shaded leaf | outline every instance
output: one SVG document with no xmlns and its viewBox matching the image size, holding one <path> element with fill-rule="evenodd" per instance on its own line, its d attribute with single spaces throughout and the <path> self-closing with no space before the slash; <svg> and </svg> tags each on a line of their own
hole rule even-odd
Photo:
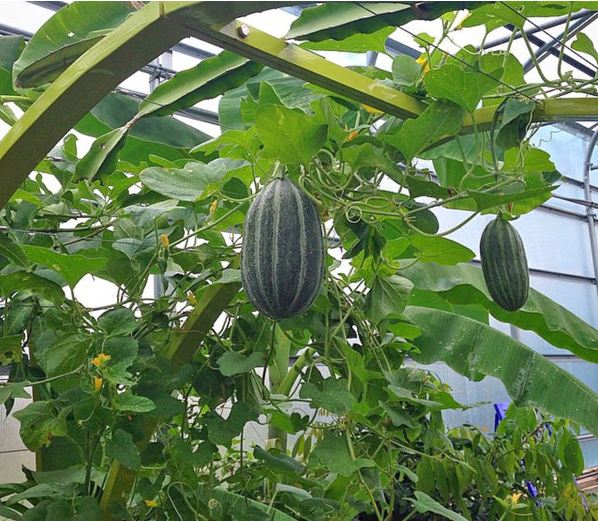
<svg viewBox="0 0 598 521">
<path fill-rule="evenodd" d="M 187 151 L 212 137 L 171 116 L 160 118 L 143 118 L 130 128 L 123 146 L 119 153 L 119 159 L 136 164 L 142 161 L 147 161 L 149 154 L 153 154 L 171 160 L 188 157 Z M 121 94 L 110 94 L 101 101 L 85 116 L 75 125 L 75 130 L 90 136 L 99 137 L 104 135 L 115 129 L 123 128 L 137 115 L 140 103 L 138 99 Z"/>
<path fill-rule="evenodd" d="M 134 331 L 137 326 L 137 320 L 132 310 L 124 307 L 110 310 L 101 315 L 98 321 L 98 326 L 110 336 L 114 336 L 125 335 Z"/>
<path fill-rule="evenodd" d="M 425 364 L 442 361 L 458 373 L 472 379 L 478 380 L 486 376 L 493 376 L 502 381 L 509 395 L 517 405 L 537 407 L 550 414 L 577 422 L 594 434 L 598 434 L 598 395 L 583 383 L 537 352 L 489 326 L 478 321 L 441 310 L 413 306 L 406 308 L 405 315 L 422 329 L 422 335 L 411 341 L 420 351 L 410 353 L 417 362 Z M 575 397 L 576 407 L 571 407 L 571 397 Z"/>
<path fill-rule="evenodd" d="M 285 163 L 301 163 L 307 166 L 312 158 L 320 149 L 326 138 L 328 128 L 324 125 L 315 125 L 305 114 L 294 111 L 283 106 L 270 104 L 258 107 L 255 117 L 255 124 L 264 145 L 263 156 L 276 158 Z"/>
<path fill-rule="evenodd" d="M 74 288 L 81 278 L 87 274 L 94 273 L 102 270 L 106 266 L 107 259 L 103 258 L 88 258 L 78 254 L 71 254 L 69 255 L 58 253 L 47 248 L 37 246 L 23 245 L 22 248 L 30 262 L 43 265 L 55 271 L 62 276 L 70 287 Z"/>
<path fill-rule="evenodd" d="M 50 445 L 52 437 L 67 436 L 67 428 L 66 417 L 69 411 L 64 410 L 57 414 L 55 413 L 53 403 L 49 401 L 37 401 L 31 403 L 24 408 L 12 414 L 20 423 L 20 433 L 21 439 L 30 451 L 36 451 L 42 447 Z"/>
<path fill-rule="evenodd" d="M 257 367 L 264 364 L 265 361 L 263 352 L 255 352 L 246 357 L 240 353 L 231 351 L 228 351 L 218 359 L 218 364 L 220 372 L 225 376 L 231 376 L 248 372 Z"/>
<path fill-rule="evenodd" d="M 77 163 L 76 172 L 79 179 L 86 179 L 90 181 L 96 178 L 98 175 L 112 172 L 116 169 L 120 150 L 124 147 L 126 138 L 129 128 L 125 126 L 112 130 L 96 139 L 84 157 Z"/>
<path fill-rule="evenodd" d="M 375 324 L 387 317 L 400 315 L 404 309 L 414 284 L 407 279 L 398 275 L 392 275 L 385 277 L 379 276 L 375 278 L 371 289 L 366 298 L 366 313 L 369 319 Z"/>
<path fill-rule="evenodd" d="M 22 346 L 21 344 L 25 336 L 21 333 L 20 335 L 11 335 L 0 338 L 0 366 L 12 364 L 14 362 L 20 362 L 22 357 Z"/>
<path fill-rule="evenodd" d="M 5 275 L 0 275 L 0 293 L 3 297 L 7 297 L 21 291 L 33 290 L 40 297 L 47 299 L 58 305 L 64 301 L 65 297 L 63 290 L 59 285 L 43 277 L 27 272 L 15 272 Z"/>
<path fill-rule="evenodd" d="M 300 397 L 310 399 L 312 408 L 322 408 L 334 414 L 342 415 L 347 413 L 352 409 L 354 402 L 354 397 L 351 392 L 347 389 L 347 381 L 344 379 L 338 379 L 331 377 L 324 380 L 319 386 L 311 382 L 305 382 L 300 389 Z"/>
<path fill-rule="evenodd" d="M 114 399 L 114 406 L 116 409 L 124 412 L 139 413 L 149 412 L 155 409 L 156 407 L 152 400 L 143 396 L 134 395 L 130 390 L 125 391 L 125 392 L 117 394 Z"/>
<path fill-rule="evenodd" d="M 31 396 L 23 389 L 29 384 L 26 382 L 22 383 L 9 383 L 0 387 L 0 405 L 6 403 L 10 399 L 15 399 L 20 398 L 29 399 Z"/>
<path fill-rule="evenodd" d="M 248 60 L 248 59 L 228 51 L 224 51 L 218 55 L 202 61 L 196 66 L 190 69 L 179 72 L 174 77 L 158 86 L 140 105 L 140 115 L 168 115 L 178 110 L 190 107 L 203 100 L 214 98 L 245 83 L 248 79 L 256 75 L 263 69 L 263 65 Z"/>
<path fill-rule="evenodd" d="M 7 235 L 0 233 L 0 255 L 4 256 L 15 264 L 24 268 L 29 269 L 30 265 L 29 261 L 27 257 L 20 246 L 9 238 Z"/>
<path fill-rule="evenodd" d="M 417 263 L 400 272 L 406 277 L 419 289 L 436 292 L 443 298 L 454 304 L 477 304 L 488 310 L 497 320 L 515 325 L 520 328 L 533 331 L 553 345 L 570 351 L 580 358 L 598 363 L 598 331 L 566 309 L 531 287 L 527 302 L 521 309 L 515 312 L 506 311 L 492 301 L 488 293 L 481 268 L 470 264 L 462 264 L 455 266 L 443 266 L 433 263 L 425 264 Z"/>
<path fill-rule="evenodd" d="M 211 443 L 228 446 L 236 436 L 240 435 L 244 427 L 247 422 L 257 420 L 258 414 L 254 407 L 242 402 L 235 402 L 231 408 L 230 413 L 226 419 L 216 413 L 210 413 L 206 419 L 206 424 L 208 428 L 208 438 Z"/>
<path fill-rule="evenodd" d="M 116 459 L 125 467 L 135 471 L 139 470 L 141 464 L 139 452 L 133 441 L 132 435 L 129 433 L 119 429 L 113 433 L 111 438 L 106 441 L 105 451 L 107 456 Z"/>
<path fill-rule="evenodd" d="M 25 47 L 25 40 L 23 36 L 14 36 L 0 36 L 0 94 L 5 95 L 11 95 L 15 94 L 12 82 L 12 73 L 13 65 Z"/>
<path fill-rule="evenodd" d="M 363 458 L 352 459 L 347 446 L 347 441 L 344 436 L 335 434 L 326 430 L 323 440 L 319 442 L 310 455 L 310 461 L 312 458 L 318 461 L 331 472 L 336 473 L 348 477 L 363 468 L 370 468 L 376 466 L 375 461 Z"/>
<path fill-rule="evenodd" d="M 87 352 L 90 342 L 89 337 L 82 335 L 68 335 L 55 339 L 51 337 L 47 346 L 42 342 L 43 334 L 38 341 L 36 347 L 36 357 L 40 366 L 48 377 L 54 377 L 74 370 L 83 364 L 87 358 Z M 77 375 L 69 378 L 63 378 L 52 382 L 52 387 L 59 392 L 61 392 L 73 386 L 78 380 Z"/>
<path fill-rule="evenodd" d="M 382 139 L 403 153 L 408 162 L 432 145 L 443 139 L 457 134 L 461 129 L 465 112 L 457 105 L 450 102 L 438 101 L 429 106 L 418 118 L 404 122 L 402 126 L 396 134 L 386 136 Z"/>
</svg>

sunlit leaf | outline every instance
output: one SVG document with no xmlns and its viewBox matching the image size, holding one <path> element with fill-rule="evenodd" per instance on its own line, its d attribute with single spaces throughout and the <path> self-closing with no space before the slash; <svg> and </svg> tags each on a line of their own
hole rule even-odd
<svg viewBox="0 0 598 521">
<path fill-rule="evenodd" d="M 527 302 L 521 309 L 515 312 L 506 311 L 492 301 L 488 293 L 481 268 L 470 264 L 460 264 L 456 266 L 443 266 L 433 263 L 425 264 L 418 263 L 400 272 L 419 289 L 436 292 L 443 298 L 454 304 L 476 304 L 486 308 L 497 320 L 513 324 L 522 329 L 532 330 L 554 346 L 569 350 L 580 358 L 598 363 L 598 331 L 594 328 L 566 309 L 542 294 L 531 288 Z"/>
<path fill-rule="evenodd" d="M 428 93 L 435 98 L 439 99 L 452 101 L 470 113 L 475 110 L 483 95 L 499 85 L 497 78 L 502 74 L 502 69 L 499 74 L 493 73 L 496 77 L 486 74 L 483 74 L 473 69 L 464 69 L 456 64 L 448 63 L 439 68 L 431 70 L 425 75 L 424 82 Z"/>
<path fill-rule="evenodd" d="M 338 51 L 354 53 L 377 52 L 386 52 L 386 48 L 385 43 L 389 36 L 395 31 L 395 27 L 384 27 L 369 34 L 361 33 L 357 33 L 340 41 L 332 39 L 313 42 L 305 42 L 300 46 L 311 50 L 334 51 Z"/>
<path fill-rule="evenodd" d="M 326 138 L 326 126 L 314 124 L 306 115 L 282 106 L 269 104 L 258 108 L 255 118 L 255 124 L 259 135 L 264 145 L 264 155 L 278 159 L 284 163 L 300 163 L 307 165 L 322 146 Z"/>
<path fill-rule="evenodd" d="M 130 2 L 96 2 L 92 3 L 75 3 L 67 5 L 55 14 L 36 32 L 15 64 L 13 73 L 15 81 L 20 87 L 35 87 L 52 81 L 81 55 L 106 34 L 123 22 L 127 16 L 136 11 L 134 4 Z"/>
<path fill-rule="evenodd" d="M 184 168 L 176 168 L 168 169 L 160 167 L 151 167 L 141 171 L 140 178 L 143 184 L 152 190 L 172 199 L 194 202 L 210 195 L 211 191 L 218 189 L 240 169 L 249 165 L 244 161 L 233 160 L 226 158 L 219 158 L 207 164 L 196 162 L 188 162 Z"/>
<path fill-rule="evenodd" d="M 190 69 L 179 72 L 174 77 L 158 86 L 140 105 L 140 115 L 168 115 L 178 110 L 192 106 L 203 100 L 216 97 L 243 84 L 262 70 L 263 66 L 231 52 L 225 51 L 216 56 L 202 61 L 196 66 Z"/>
<path fill-rule="evenodd" d="M 458 133 L 462 127 L 465 111 L 454 103 L 438 101 L 431 105 L 416 119 L 405 121 L 397 134 L 385 136 L 383 140 L 401 151 L 409 162 L 410 161 L 433 144 L 444 138 L 452 136 Z"/>
<path fill-rule="evenodd" d="M 330 39 L 342 40 L 358 33 L 369 34 L 389 26 L 397 27 L 415 19 L 434 19 L 445 12 L 461 8 L 461 2 L 431 2 L 423 9 L 413 9 L 407 3 L 389 3 L 369 2 L 362 4 L 355 2 L 330 2 L 303 10 L 301 14 L 293 23 L 286 37 L 317 42 Z"/>
<path fill-rule="evenodd" d="M 476 254 L 468 248 L 456 242 L 444 237 L 429 237 L 417 234 L 413 234 L 409 236 L 410 243 L 419 250 L 420 254 L 419 259 L 423 262 L 435 262 L 441 264 L 452 265 L 472 260 Z"/>
<path fill-rule="evenodd" d="M 586 385 L 539 353 L 485 324 L 450 312 L 413 306 L 406 308 L 405 315 L 422 329 L 422 335 L 412 341 L 420 352 L 411 354 L 417 362 L 425 364 L 442 361 L 458 373 L 472 379 L 480 379 L 478 375 L 495 377 L 502 381 L 509 395 L 517 405 L 537 407 L 550 414 L 577 422 L 594 434 L 598 434 L 598 395 Z M 574 398 L 576 407 L 570 406 Z"/>
</svg>

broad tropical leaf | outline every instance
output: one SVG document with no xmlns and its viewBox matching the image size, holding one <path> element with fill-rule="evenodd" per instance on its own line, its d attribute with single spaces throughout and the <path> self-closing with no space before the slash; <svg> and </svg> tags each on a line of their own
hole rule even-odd
<svg viewBox="0 0 598 521">
<path fill-rule="evenodd" d="M 39 86 L 54 80 L 80 56 L 90 48 L 106 34 L 123 22 L 127 16 L 136 11 L 134 2 L 76 2 L 63 8 L 48 20 L 33 36 L 14 66 L 13 76 L 16 86 L 27 88 Z"/>
<path fill-rule="evenodd" d="M 286 38 L 300 39 L 318 42 L 329 39 L 336 40 L 342 40 L 358 33 L 369 34 L 389 26 L 399 26 L 416 19 L 425 20 L 433 19 L 448 11 L 463 9 L 467 7 L 467 2 L 450 2 L 430 2 L 421 5 L 416 8 L 408 3 L 389 3 L 367 2 L 362 4 L 357 2 L 336 2 L 324 3 L 316 7 L 305 9 L 299 18 L 293 22 Z"/>
<path fill-rule="evenodd" d="M 422 329 L 422 335 L 411 342 L 421 351 L 412 355 L 417 362 L 425 364 L 442 361 L 458 373 L 474 380 L 480 380 L 487 376 L 493 376 L 502 381 L 509 395 L 517 405 L 538 407 L 549 414 L 572 420 L 582 425 L 594 434 L 598 435 L 598 394 L 580 381 L 535 351 L 491 327 L 475 320 L 452 313 L 435 309 L 412 306 L 406 308 L 405 315 Z M 573 399 L 576 407 L 570 406 Z"/>
<path fill-rule="evenodd" d="M 143 118 L 132 127 L 126 135 L 126 141 L 119 153 L 119 158 L 134 163 L 147 160 L 150 153 L 171 160 L 187 157 L 187 151 L 211 137 L 173 117 L 158 118 Z M 135 117 L 138 112 L 140 101 L 132 97 L 120 94 L 113 94 L 106 97 L 83 118 L 74 128 L 78 131 L 95 137 L 99 137 L 124 126 Z"/>
<path fill-rule="evenodd" d="M 515 312 L 507 312 L 491 300 L 484 281 L 481 268 L 471 264 L 461 264 L 454 266 L 446 266 L 433 263 L 424 264 L 418 262 L 400 273 L 411 281 L 418 290 L 435 292 L 444 299 L 454 304 L 477 304 L 484 307 L 498 320 L 512 324 L 520 328 L 533 331 L 553 345 L 570 351 L 581 358 L 593 362 L 598 362 L 598 331 L 566 309 L 537 291 L 530 288 L 528 300 L 522 308 Z"/>
<path fill-rule="evenodd" d="M 144 116 L 149 115 L 168 115 L 178 110 L 192 106 L 202 100 L 216 97 L 243 84 L 250 78 L 256 75 L 263 69 L 263 65 L 251 61 L 228 51 L 223 51 L 221 54 L 203 61 L 193 68 L 180 72 L 168 81 L 157 87 L 140 105 L 140 114 Z"/>
<path fill-rule="evenodd" d="M 24 38 L 21 36 L 2 36 L 0 39 L 0 94 L 14 94 L 14 91 L 12 83 L 12 71 L 13 65 L 22 51 L 25 45 Z"/>
</svg>

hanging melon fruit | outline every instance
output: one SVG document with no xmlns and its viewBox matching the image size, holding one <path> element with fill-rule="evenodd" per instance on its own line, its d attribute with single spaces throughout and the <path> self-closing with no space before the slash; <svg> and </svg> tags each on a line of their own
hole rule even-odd
<svg viewBox="0 0 598 521">
<path fill-rule="evenodd" d="M 323 279 L 325 252 L 321 223 L 315 206 L 296 184 L 286 178 L 278 178 L 269 183 L 257 196 L 250 207 L 245 219 L 241 267 L 242 281 L 249 299 L 259 311 L 274 319 L 288 318 L 300 314 L 312 304 L 316 297 Z"/>
<path fill-rule="evenodd" d="M 528 297 L 529 289 L 529 275 L 527 259 L 522 239 L 516 229 L 500 215 L 486 226 L 481 237 L 480 248 L 481 263 L 484 277 L 491 297 L 499 306 L 508 311 L 516 311 L 524 305 Z"/>
</svg>

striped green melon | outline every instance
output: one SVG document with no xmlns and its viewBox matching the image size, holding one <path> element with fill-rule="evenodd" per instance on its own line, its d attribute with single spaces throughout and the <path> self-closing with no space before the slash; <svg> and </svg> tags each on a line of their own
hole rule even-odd
<svg viewBox="0 0 598 521">
<path fill-rule="evenodd" d="M 487 287 L 492 298 L 499 306 L 508 311 L 516 311 L 524 305 L 528 297 L 529 289 L 529 271 L 524 246 L 520 236 L 514 227 L 500 216 L 488 224 L 482 234 L 480 245 L 481 264 Z"/>
<path fill-rule="evenodd" d="M 317 296 L 323 278 L 325 253 L 321 222 L 314 204 L 290 179 L 282 178 L 270 182 L 254 200 L 247 213 L 244 228 L 241 270 L 243 284 L 249 299 L 259 311 L 274 319 L 281 319 L 298 315 L 309 307 Z"/>
</svg>

